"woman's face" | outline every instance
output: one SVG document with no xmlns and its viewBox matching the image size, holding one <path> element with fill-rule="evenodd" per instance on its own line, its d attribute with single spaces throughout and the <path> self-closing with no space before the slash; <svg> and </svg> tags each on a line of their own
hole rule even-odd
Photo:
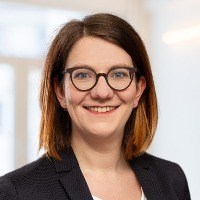
<svg viewBox="0 0 200 200">
<path fill-rule="evenodd" d="M 83 136 L 85 135 L 93 137 L 101 137 L 103 138 L 112 136 L 116 136 L 122 139 L 125 125 L 132 111 L 138 104 L 138 102 L 145 88 L 146 82 L 142 77 L 137 84 L 134 78 L 129 87 L 122 91 L 116 91 L 110 88 L 103 76 L 100 77 L 96 86 L 91 90 L 82 92 L 76 89 L 73 85 L 69 77 L 69 74 L 65 74 L 62 89 L 56 84 L 56 94 L 61 106 L 67 109 L 72 121 L 72 134 L 78 133 Z M 133 67 L 133 63 L 131 58 L 127 52 L 118 46 L 96 37 L 84 37 L 76 42 L 71 51 L 68 57 L 65 68 L 70 68 L 88 66 L 92 68 L 97 73 L 106 73 L 114 66 L 126 66 Z"/>
</svg>

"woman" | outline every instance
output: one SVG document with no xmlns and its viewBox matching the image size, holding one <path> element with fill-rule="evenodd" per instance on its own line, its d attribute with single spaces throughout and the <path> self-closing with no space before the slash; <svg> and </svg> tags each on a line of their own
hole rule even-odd
<svg viewBox="0 0 200 200">
<path fill-rule="evenodd" d="M 53 199 L 90 200 L 94 199 L 111 200 L 139 200 L 143 199 L 154 200 L 168 199 L 172 200 L 179 199 L 189 200 L 190 196 L 187 181 L 183 171 L 177 164 L 157 158 L 144 152 L 152 141 L 157 123 L 157 105 L 155 89 L 148 57 L 142 41 L 139 36 L 129 24 L 116 16 L 108 14 L 96 14 L 85 17 L 82 21 L 72 21 L 64 25 L 53 41 L 48 53 L 42 79 L 40 101 L 42 113 L 40 133 L 40 148 L 46 149 L 46 155 L 34 162 L 6 175 L 0 179 L 0 199 L 21 199 L 36 200 Z"/>
</svg>

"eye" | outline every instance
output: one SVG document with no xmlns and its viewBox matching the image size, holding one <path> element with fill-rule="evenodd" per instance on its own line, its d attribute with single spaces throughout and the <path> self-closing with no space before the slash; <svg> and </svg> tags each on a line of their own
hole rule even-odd
<svg viewBox="0 0 200 200">
<path fill-rule="evenodd" d="M 123 72 L 117 72 L 113 75 L 115 75 L 115 77 L 122 78 L 127 76 L 127 74 Z"/>
<path fill-rule="evenodd" d="M 82 73 L 78 73 L 74 74 L 73 78 L 76 79 L 85 79 L 90 77 L 88 73 L 80 72 Z"/>
<path fill-rule="evenodd" d="M 127 70 L 121 69 L 123 70 L 114 70 L 110 72 L 109 77 L 115 79 L 120 79 L 129 78 L 130 76 L 129 75 L 129 71 Z"/>
<path fill-rule="evenodd" d="M 75 70 L 72 74 L 72 78 L 75 80 L 84 80 L 93 79 L 95 76 L 94 72 L 88 69 L 79 69 Z"/>
</svg>

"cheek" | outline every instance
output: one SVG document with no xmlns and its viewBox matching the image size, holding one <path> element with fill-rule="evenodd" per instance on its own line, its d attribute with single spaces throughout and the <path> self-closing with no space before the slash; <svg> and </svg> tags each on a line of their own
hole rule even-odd
<svg viewBox="0 0 200 200">
<path fill-rule="evenodd" d="M 123 102 L 127 104 L 130 104 L 132 106 L 134 102 L 136 95 L 136 89 L 135 85 L 132 85 L 124 91 L 120 92 L 118 95 Z"/>
<path fill-rule="evenodd" d="M 68 107 L 79 105 L 81 103 L 85 96 L 84 93 L 81 92 L 75 89 L 72 85 L 66 84 L 65 87 L 65 98 L 67 106 Z"/>
</svg>

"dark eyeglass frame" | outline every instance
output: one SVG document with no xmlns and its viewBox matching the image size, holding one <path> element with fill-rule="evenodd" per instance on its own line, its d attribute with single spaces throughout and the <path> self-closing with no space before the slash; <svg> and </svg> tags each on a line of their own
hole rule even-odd
<svg viewBox="0 0 200 200">
<path fill-rule="evenodd" d="M 116 67 L 112 68 L 106 73 L 96 73 L 92 68 L 88 67 L 75 67 L 71 68 L 68 68 L 61 72 L 62 76 L 63 75 L 67 73 L 71 74 L 70 75 L 70 77 L 71 81 L 75 88 L 79 90 L 80 91 L 88 91 L 94 88 L 98 82 L 98 81 L 101 75 L 102 76 L 105 78 L 105 79 L 107 83 L 110 88 L 116 91 L 122 91 L 128 88 L 132 82 L 133 80 L 133 78 L 138 71 L 139 70 L 135 67 Z M 83 90 L 79 88 L 77 88 L 77 87 L 74 83 L 72 77 L 72 73 L 76 70 L 78 69 L 88 69 L 94 72 L 94 73 L 96 77 L 96 81 L 94 85 L 90 88 L 85 90 Z M 130 81 L 130 82 L 127 87 L 126 87 L 122 89 L 116 89 L 111 86 L 108 81 L 108 77 L 107 79 L 109 73 L 111 73 L 109 72 L 116 69 L 127 69 L 129 71 L 131 80 Z"/>
</svg>

